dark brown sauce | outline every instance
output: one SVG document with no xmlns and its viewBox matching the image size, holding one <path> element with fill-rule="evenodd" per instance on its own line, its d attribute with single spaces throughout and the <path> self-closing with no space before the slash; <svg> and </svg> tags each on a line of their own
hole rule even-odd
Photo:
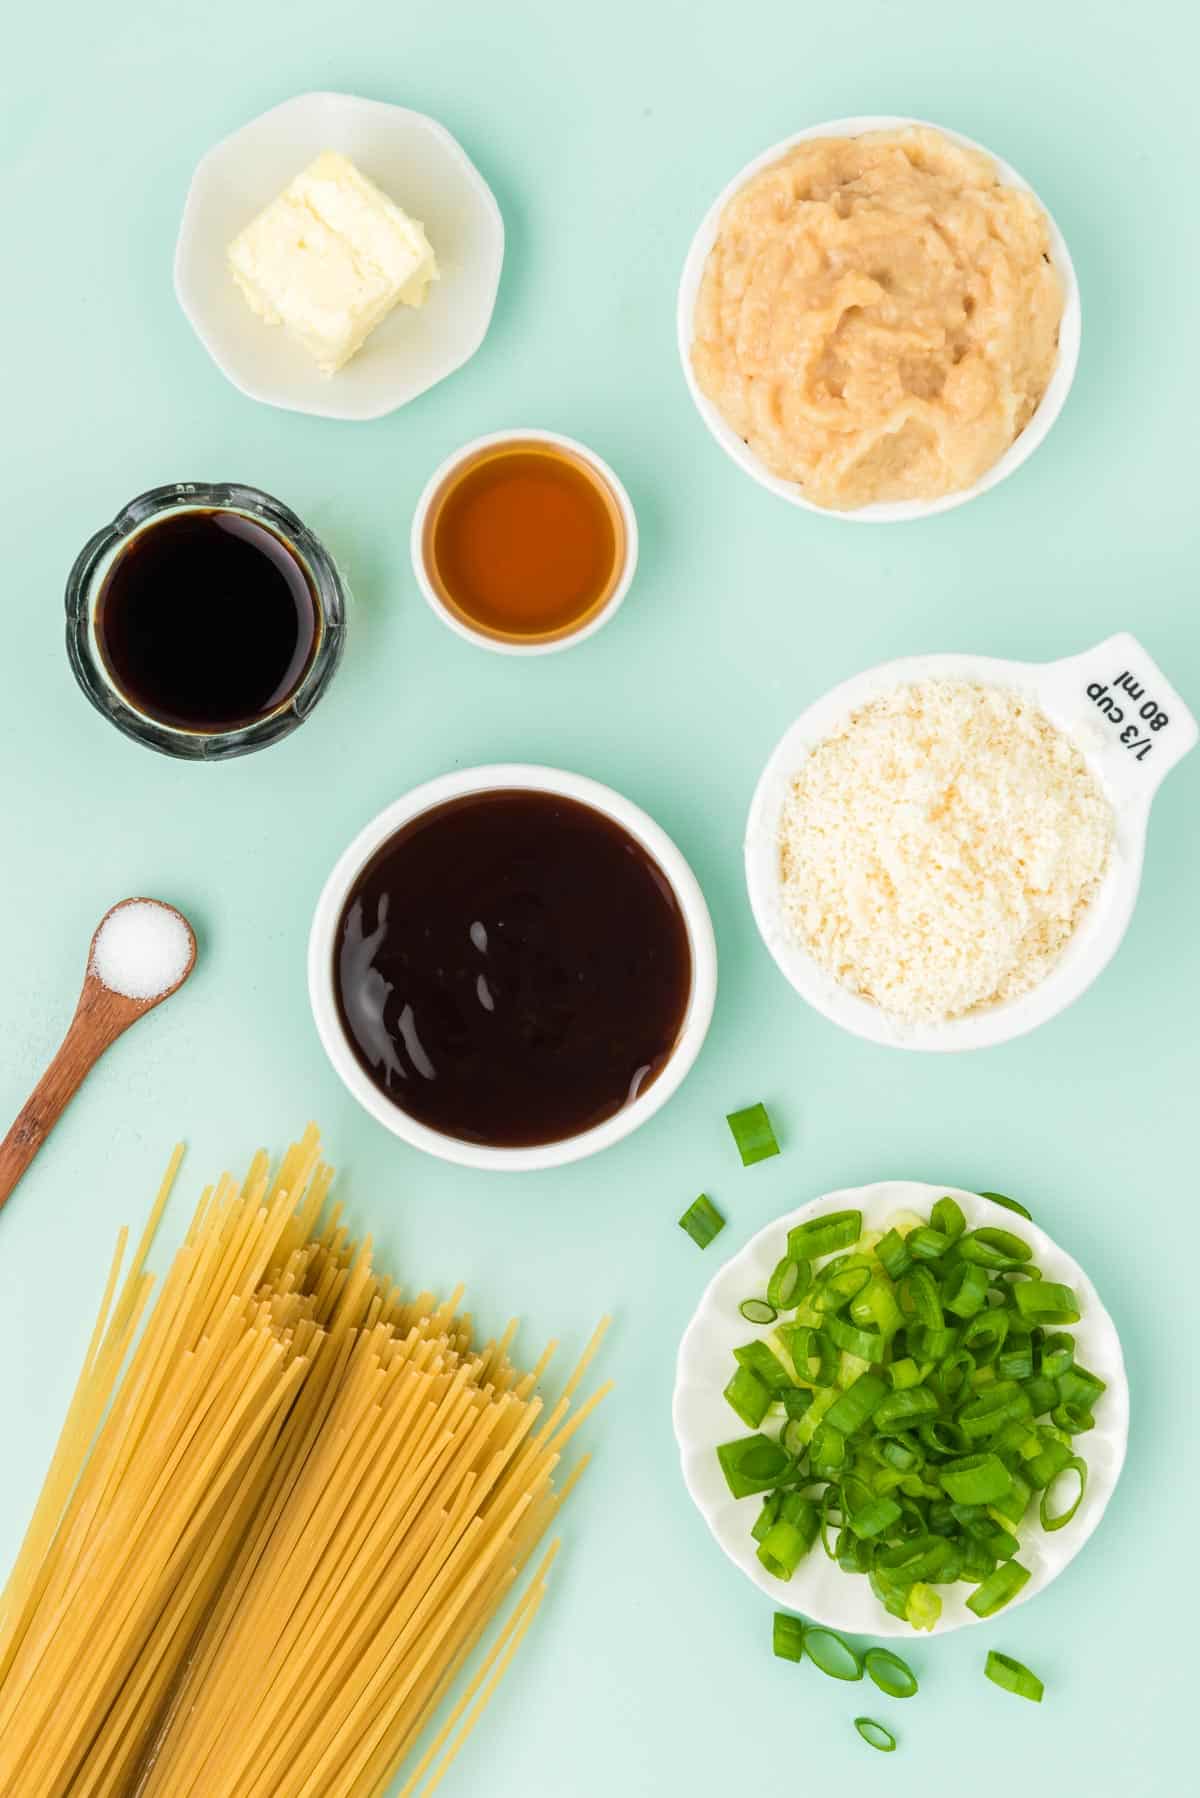
<svg viewBox="0 0 1200 1798">
<path fill-rule="evenodd" d="M 435 1130 L 462 1140 L 504 1147 L 533 1146 L 572 1136 L 612 1116 L 647 1088 L 669 1059 L 686 1013 L 692 974 L 687 928 L 677 898 L 658 863 L 623 828 L 589 806 L 541 792 L 505 790 L 456 799 L 415 819 L 384 844 L 353 884 L 335 936 L 334 985 L 346 1038 L 372 1082 L 399 1108 Z"/>
<path fill-rule="evenodd" d="M 171 514 L 144 527 L 117 556 L 105 577 L 96 605 L 96 636 L 103 662 L 114 685 L 136 709 L 167 725 L 207 735 L 249 725 L 277 710 L 297 689 L 312 659 L 320 633 L 318 604 L 308 572 L 282 538 L 261 522 L 235 511 L 195 510 Z"/>
</svg>

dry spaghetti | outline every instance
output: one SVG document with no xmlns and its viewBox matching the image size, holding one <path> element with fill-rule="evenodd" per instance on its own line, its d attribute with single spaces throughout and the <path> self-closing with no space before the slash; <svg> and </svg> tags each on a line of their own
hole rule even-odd
<svg viewBox="0 0 1200 1798">
<path fill-rule="evenodd" d="M 177 1153 L 124 1283 L 122 1233 L 85 1365 L 38 1505 L 0 1605 L 0 1790 L 38 1798 L 378 1798 L 402 1769 L 405 1798 L 432 1793 L 505 1672 L 542 1599 L 552 1545 L 471 1682 L 425 1749 L 420 1740 L 583 1469 L 554 1485 L 562 1450 L 606 1389 L 572 1409 L 602 1327 L 558 1400 L 547 1412 L 537 1391 L 554 1346 L 525 1374 L 510 1361 L 515 1324 L 495 1343 L 474 1349 L 458 1291 L 440 1304 L 427 1292 L 409 1300 L 373 1270 L 370 1240 L 352 1241 L 336 1207 L 323 1217 L 330 1178 L 311 1127 L 272 1176 L 262 1155 L 240 1185 L 227 1176 L 206 1192 L 152 1309 L 146 1257 L 178 1164 Z"/>
</svg>

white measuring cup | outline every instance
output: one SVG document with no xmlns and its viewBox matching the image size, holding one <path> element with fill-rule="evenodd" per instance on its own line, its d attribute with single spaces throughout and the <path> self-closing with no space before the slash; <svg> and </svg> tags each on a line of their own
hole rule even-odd
<svg viewBox="0 0 1200 1798">
<path fill-rule="evenodd" d="M 1128 926 L 1139 891 L 1150 806 L 1162 780 L 1197 742 L 1197 721 L 1141 644 L 1129 633 L 1120 633 L 1073 657 L 1043 664 L 955 654 L 910 657 L 881 664 L 833 688 L 800 715 L 775 748 L 760 779 L 751 804 L 745 839 L 745 866 L 752 911 L 767 948 L 796 991 L 830 1021 L 870 1041 L 915 1050 L 946 1052 L 991 1046 L 1022 1035 L 1061 1012 L 1087 989 L 1113 956 Z M 862 705 L 900 686 L 933 678 L 966 680 L 1018 692 L 1034 704 L 1077 745 L 1113 806 L 1115 830 L 1110 866 L 1086 914 L 1048 975 L 1027 994 L 935 1024 L 916 1024 L 897 1019 L 835 981 L 795 938 L 783 912 L 779 838 L 780 818 L 792 779 L 809 753 Z"/>
</svg>

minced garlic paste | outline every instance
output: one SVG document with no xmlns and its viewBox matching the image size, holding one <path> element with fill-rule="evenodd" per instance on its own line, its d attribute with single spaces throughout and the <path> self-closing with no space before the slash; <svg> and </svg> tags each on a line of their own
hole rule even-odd
<svg viewBox="0 0 1200 1798">
<path fill-rule="evenodd" d="M 991 467 L 1031 420 L 1055 366 L 1064 294 L 1051 260 L 1047 220 L 1032 195 L 1003 186 L 990 159 L 928 128 L 915 128 L 805 141 L 751 179 L 727 205 L 706 267 L 696 307 L 693 364 L 701 389 L 773 474 L 801 484 L 806 498 L 823 508 L 852 509 L 877 501 L 928 500 L 969 487 Z"/>
</svg>

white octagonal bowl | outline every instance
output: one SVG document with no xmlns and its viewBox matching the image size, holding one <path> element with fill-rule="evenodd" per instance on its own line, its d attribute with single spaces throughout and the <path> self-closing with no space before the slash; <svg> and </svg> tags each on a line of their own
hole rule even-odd
<svg viewBox="0 0 1200 1798">
<path fill-rule="evenodd" d="M 751 802 L 744 844 L 746 878 L 753 913 L 764 943 L 789 982 L 811 1006 L 840 1027 L 874 1042 L 910 1050 L 951 1052 L 995 1045 L 1024 1034 L 1061 1012 L 1087 989 L 1115 954 L 1131 919 L 1139 890 L 1150 807 L 1161 781 L 1197 741 L 1197 721 L 1140 643 L 1128 633 L 1118 633 L 1079 655 L 1046 664 L 971 655 L 941 654 L 899 659 L 865 671 L 827 692 L 796 719 L 770 755 Z M 933 1025 L 902 1022 L 841 984 L 814 959 L 792 931 L 783 909 L 778 826 L 792 778 L 809 754 L 861 706 L 899 686 L 928 679 L 957 679 L 1016 691 L 1032 701 L 1080 750 L 1113 807 L 1115 831 L 1109 867 L 1086 913 L 1047 976 L 1026 994 Z"/>
<path fill-rule="evenodd" d="M 176 249 L 175 286 L 180 305 L 209 355 L 234 386 L 251 398 L 286 409 L 340 419 L 367 420 L 393 412 L 462 366 L 482 344 L 492 315 L 503 261 L 504 225 L 493 193 L 455 138 L 437 120 L 399 106 L 327 91 L 300 95 L 259 116 L 209 150 L 198 165 L 187 196 Z M 431 285 L 423 308 L 396 307 L 347 366 L 330 378 L 321 374 L 305 349 L 252 313 L 229 273 L 225 252 L 231 239 L 325 148 L 341 151 L 427 230 L 442 277 Z"/>
<path fill-rule="evenodd" d="M 697 1059 L 711 1021 L 717 986 L 716 946 L 709 910 L 696 877 L 676 844 L 647 813 L 614 790 L 584 776 L 538 765 L 498 764 L 466 769 L 427 781 L 386 807 L 355 836 L 330 873 L 316 905 L 308 946 L 308 986 L 313 1015 L 325 1053 L 350 1093 L 379 1123 L 412 1146 L 458 1165 L 497 1172 L 522 1172 L 562 1166 L 595 1154 L 638 1129 L 672 1097 Z M 601 1123 L 569 1137 L 527 1147 L 505 1147 L 470 1142 L 429 1127 L 393 1104 L 368 1076 L 348 1043 L 338 1012 L 333 975 L 337 929 L 348 893 L 362 868 L 391 836 L 420 814 L 468 794 L 507 790 L 538 791 L 561 796 L 608 816 L 639 842 L 662 872 L 677 899 L 687 931 L 692 967 L 691 985 L 684 1017 L 674 1046 L 658 1077 L 628 1104 Z"/>
<path fill-rule="evenodd" d="M 695 309 L 704 269 L 728 202 L 752 177 L 779 160 L 800 142 L 821 137 L 850 137 L 917 126 L 935 130 L 959 146 L 981 152 L 991 160 L 1006 186 L 1033 193 L 1030 183 L 993 151 L 956 131 L 918 119 L 894 115 L 859 115 L 808 126 L 756 156 L 730 181 L 713 202 L 695 234 L 684 264 L 677 297 L 677 341 L 685 379 L 699 414 L 715 439 L 738 466 L 766 489 L 794 505 L 825 516 L 854 522 L 887 523 L 930 517 L 955 508 L 984 493 L 1017 469 L 1044 440 L 1062 409 L 1074 379 L 1080 350 L 1082 320 L 1079 286 L 1067 244 L 1044 203 L 1034 194 L 1048 222 L 1052 256 L 1063 286 L 1064 308 L 1060 329 L 1058 357 L 1051 380 L 1032 419 L 1010 447 L 979 480 L 967 488 L 931 501 L 880 502 L 851 510 L 818 507 L 805 497 L 801 485 L 772 474 L 702 391 L 696 379 L 691 360 Z"/>
<path fill-rule="evenodd" d="M 1106 1381 L 1108 1389 L 1097 1406 L 1095 1428 L 1077 1440 L 1089 1470 L 1086 1493 L 1072 1523 L 1053 1534 L 1042 1531 L 1033 1507 L 1020 1531 L 1019 1561 L 1031 1570 L 1031 1579 L 998 1615 L 1002 1617 L 1043 1590 L 1074 1559 L 1097 1528 L 1117 1484 L 1126 1453 L 1129 1427 L 1129 1391 L 1120 1342 L 1112 1320 L 1084 1271 L 1038 1227 L 974 1193 L 915 1182 L 895 1181 L 828 1193 L 768 1225 L 721 1268 L 707 1288 L 680 1344 L 673 1402 L 673 1418 L 686 1488 L 723 1551 L 773 1603 L 831 1628 L 875 1636 L 920 1638 L 906 1622 L 891 1615 L 876 1599 L 865 1576 L 847 1574 L 825 1555 L 818 1540 L 788 1583 L 772 1578 L 759 1562 L 751 1533 L 762 1499 L 733 1499 L 716 1458 L 717 1446 L 750 1433 L 721 1396 L 734 1366 L 733 1349 L 750 1339 L 771 1334 L 746 1323 L 737 1309 L 744 1298 L 763 1295 L 771 1272 L 785 1251 L 787 1231 L 815 1216 L 837 1209 L 861 1209 L 864 1230 L 884 1231 L 898 1212 L 917 1211 L 926 1216 L 939 1196 L 953 1195 L 965 1214 L 968 1228 L 999 1227 L 1024 1236 L 1048 1279 L 1071 1285 L 1080 1300 L 1081 1322 L 1069 1328 L 1077 1343 L 1079 1361 Z M 944 1609 L 933 1634 L 942 1635 L 980 1621 L 965 1605 L 974 1587 L 958 1582 L 937 1587 Z"/>
</svg>

